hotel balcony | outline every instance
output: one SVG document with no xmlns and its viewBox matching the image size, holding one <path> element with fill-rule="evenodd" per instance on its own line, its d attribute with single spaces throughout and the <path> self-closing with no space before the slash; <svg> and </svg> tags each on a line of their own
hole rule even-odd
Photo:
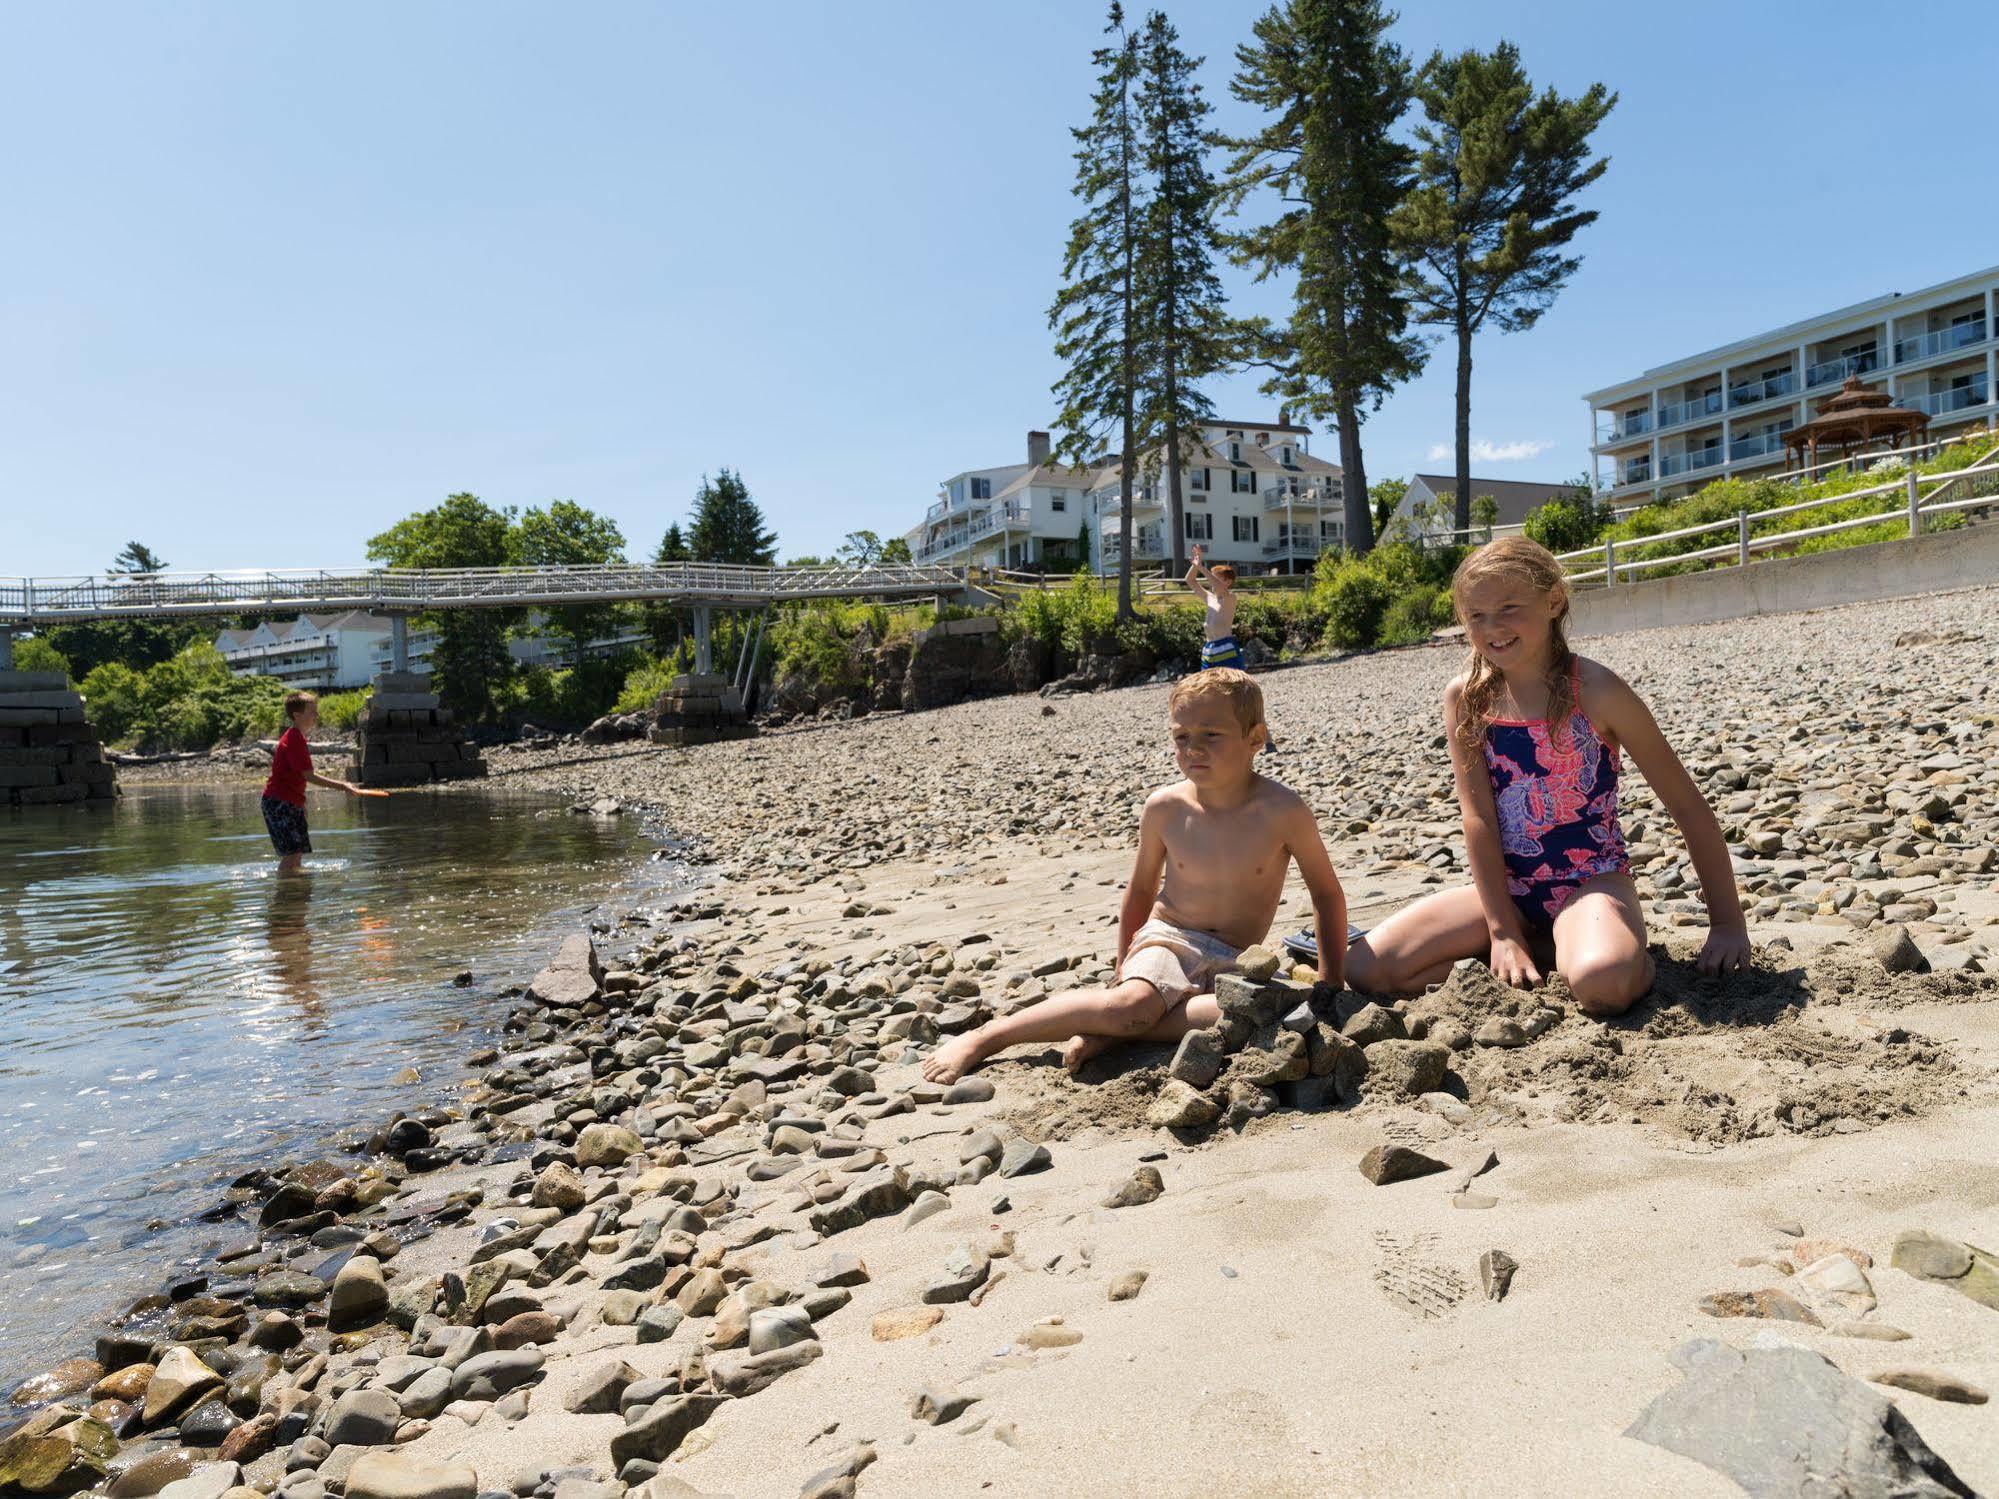
<svg viewBox="0 0 1999 1499">
<path fill-rule="evenodd" d="M 1731 441 L 1728 450 L 1728 458 L 1731 463 L 1757 460 L 1769 457 L 1782 455 L 1786 450 L 1783 434 L 1794 424 L 1786 423 L 1777 432 L 1756 434 Z"/>
<path fill-rule="evenodd" d="M 1899 340 L 1895 344 L 1895 363 L 1899 365 L 1936 357 L 1985 341 L 1988 335 L 1988 325 L 1982 315 L 1968 322 Z"/>
<path fill-rule="evenodd" d="M 1653 415 L 1649 410 L 1629 414 L 1614 420 L 1606 427 L 1599 429 L 1598 446 L 1616 444 L 1634 440 L 1654 430 Z"/>
<path fill-rule="evenodd" d="M 1684 401 L 1660 405 L 1658 416 L 1658 426 L 1660 430 L 1720 416 L 1724 409 L 1722 392 L 1716 391 Z"/>
<path fill-rule="evenodd" d="M 1808 367 L 1806 374 L 1806 387 L 1811 388 L 1831 383 L 1840 383 L 1850 376 L 1867 373 L 1880 367 L 1879 350 L 1869 349 L 1860 353 L 1815 363 Z"/>
<path fill-rule="evenodd" d="M 1281 483 L 1265 487 L 1263 491 L 1263 508 L 1267 511 L 1279 511 L 1287 509 L 1310 509 L 1343 505 L 1343 489 L 1337 484 L 1317 484 L 1309 485 Z"/>
<path fill-rule="evenodd" d="M 1668 478 L 1678 474 L 1720 466 L 1724 460 L 1724 451 L 1719 444 L 1711 447 L 1680 453 L 1661 454 L 1659 468 L 1660 478 Z"/>
<path fill-rule="evenodd" d="M 1906 409 L 1923 412 L 1935 420 L 1987 404 L 1991 396 L 1987 377 L 1981 372 L 1965 385 L 1943 391 L 1897 396 L 1896 404 Z"/>
<path fill-rule="evenodd" d="M 1792 394 L 1797 389 L 1795 372 L 1787 370 L 1781 374 L 1730 387 L 1728 393 L 1729 407 L 1733 409 Z"/>
</svg>

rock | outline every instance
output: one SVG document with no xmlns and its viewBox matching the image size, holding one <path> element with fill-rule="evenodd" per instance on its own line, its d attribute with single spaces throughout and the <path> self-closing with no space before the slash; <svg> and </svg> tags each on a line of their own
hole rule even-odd
<svg viewBox="0 0 1999 1499">
<path fill-rule="evenodd" d="M 727 1293 L 727 1285 L 719 1271 L 710 1268 L 700 1270 L 683 1286 L 676 1299 L 676 1305 L 685 1316 L 712 1316 Z"/>
<path fill-rule="evenodd" d="M 91 1417 L 70 1418 L 71 1413 L 61 1407 L 50 1407 L 30 1418 L 0 1444 L 0 1491 L 65 1494 L 99 1485 L 118 1449 L 118 1440 L 109 1427 Z"/>
<path fill-rule="evenodd" d="M 1368 1003 L 1354 1013 L 1340 1029 L 1341 1035 L 1361 1046 L 1368 1047 L 1383 1041 L 1407 1039 L 1407 1032 L 1401 1015 L 1377 1003 Z"/>
<path fill-rule="evenodd" d="M 1290 987 L 1253 981 L 1242 975 L 1223 973 L 1216 978 L 1214 990 L 1218 1006 L 1226 1019 L 1244 1024 L 1253 1029 L 1273 1023 L 1297 1002 L 1297 994 Z"/>
<path fill-rule="evenodd" d="M 1212 1084 L 1226 1063 L 1226 1052 L 1219 1034 L 1213 1027 L 1188 1031 L 1183 1035 L 1167 1071 L 1169 1078 L 1190 1089 L 1205 1089 Z"/>
<path fill-rule="evenodd" d="M 60 1399 L 89 1389 L 105 1377 L 105 1369 L 94 1359 L 74 1358 L 59 1363 L 47 1371 L 25 1381 L 12 1392 L 11 1402 L 16 1405 L 32 1405 Z"/>
<path fill-rule="evenodd" d="M 874 1447 L 867 1443 L 858 1443 L 830 1465 L 817 1471 L 805 1480 L 800 1492 L 800 1499 L 850 1499 L 855 1492 L 854 1481 L 861 1472 L 877 1458 Z"/>
<path fill-rule="evenodd" d="M 198 1401 L 221 1389 L 224 1383 L 222 1377 L 204 1363 L 188 1348 L 178 1345 L 168 1349 L 161 1357 L 147 1386 L 142 1418 L 145 1425 L 154 1426 L 174 1418 Z"/>
<path fill-rule="evenodd" d="M 345 1499 L 476 1499 L 480 1485 L 474 1468 L 461 1464 L 425 1461 L 403 1452 L 368 1452 L 357 1459 L 346 1477 Z"/>
<path fill-rule="evenodd" d="M 1164 1193 L 1163 1179 L 1155 1166 L 1141 1165 L 1135 1169 L 1130 1178 L 1102 1202 L 1104 1207 L 1114 1209 L 1152 1203 Z"/>
<path fill-rule="evenodd" d="M 1489 1194 L 1466 1192 L 1451 1193 L 1451 1204 L 1455 1209 L 1472 1210 L 1485 1210 L 1495 1207 L 1498 1202 L 1497 1198 Z"/>
<path fill-rule="evenodd" d="M 1072 1346 L 1082 1340 L 1082 1332 L 1056 1322 L 1043 1322 L 1029 1328 L 1015 1340 L 1020 1346 L 1037 1350 L 1055 1349 Z"/>
<path fill-rule="evenodd" d="M 749 1318 L 748 1347 L 752 1355 L 763 1354 L 817 1337 L 811 1319 L 802 1306 L 783 1305 L 756 1310 Z"/>
<path fill-rule="evenodd" d="M 1910 1230 L 1897 1236 L 1891 1255 L 1891 1265 L 1911 1275 L 1945 1285 L 1990 1308 L 1999 1310 L 1999 1258 L 1980 1248 L 1922 1230 Z"/>
<path fill-rule="evenodd" d="M 191 1475 L 198 1464 L 197 1455 L 182 1448 L 169 1448 L 153 1452 L 127 1465 L 120 1465 L 106 1488 L 110 1499 L 147 1499 L 169 1484 Z"/>
<path fill-rule="evenodd" d="M 540 1378 L 546 1359 L 537 1347 L 503 1351 L 497 1350 L 473 1355 L 453 1370 L 452 1392 L 455 1399 L 493 1400 Z"/>
<path fill-rule="evenodd" d="M 1898 1369 L 1871 1375 L 1872 1382 L 1912 1391 L 1941 1401 L 1969 1404 L 1985 1404 L 1989 1397 L 1983 1389 L 1959 1378 L 1937 1371 L 1921 1369 Z"/>
<path fill-rule="evenodd" d="M 530 1199 L 531 1206 L 538 1208 L 553 1208 L 565 1214 L 577 1211 L 586 1202 L 586 1190 L 582 1177 L 565 1162 L 557 1161 L 549 1164 L 536 1179 Z"/>
<path fill-rule="evenodd" d="M 1838 1336 L 1885 1341 L 1907 1341 L 1911 1335 L 1902 1329 L 1880 1322 L 1850 1320 L 1832 1323 L 1827 1331 Z"/>
<path fill-rule="evenodd" d="M 902 1226 L 906 1229 L 949 1209 L 951 1201 L 944 1193 L 927 1189 L 917 1197 L 905 1214 Z"/>
<path fill-rule="evenodd" d="M 585 1169 L 596 1167 L 616 1167 L 643 1150 L 643 1144 L 637 1135 L 627 1128 L 613 1124 L 595 1123 L 585 1127 L 577 1139 L 575 1150 L 578 1166 Z"/>
<path fill-rule="evenodd" d="M 1168 1080 L 1148 1109 L 1147 1121 L 1155 1127 L 1175 1129 L 1199 1128 L 1212 1123 L 1220 1116 L 1221 1104 L 1185 1081 L 1175 1078 Z"/>
<path fill-rule="evenodd" d="M 1261 1028 L 1252 1039 L 1250 1046 L 1236 1057 L 1229 1073 L 1230 1079 L 1243 1081 L 1257 1087 L 1271 1087 L 1304 1079 L 1310 1072 L 1310 1053 L 1306 1038 L 1301 1034 L 1275 1026 Z"/>
<path fill-rule="evenodd" d="M 1136 1299 L 1147 1282 L 1149 1275 L 1147 1271 L 1140 1269 L 1125 1272 L 1117 1277 L 1111 1284 L 1108 1291 L 1109 1301 L 1120 1302 Z"/>
<path fill-rule="evenodd" d="M 219 1499 L 241 1483 L 242 1471 L 238 1464 L 231 1462 L 215 1462 L 198 1467 L 186 1477 L 168 1484 L 158 1491 L 158 1499 Z"/>
<path fill-rule="evenodd" d="M 1413 1098 L 1442 1089 L 1450 1055 L 1448 1048 L 1431 1041 L 1383 1040 L 1365 1049 L 1367 1067 L 1365 1086 L 1370 1097 Z"/>
<path fill-rule="evenodd" d="M 997 1174 L 1003 1177 L 1017 1177 L 1048 1169 L 1052 1164 L 1052 1156 L 1045 1145 L 1022 1138 L 1016 1138 L 1007 1145 L 1001 1159 Z"/>
<path fill-rule="evenodd" d="M 834 1253 L 813 1274 L 813 1285 L 824 1288 L 851 1287 L 867 1283 L 870 1278 L 866 1265 L 859 1257 L 851 1254 Z"/>
<path fill-rule="evenodd" d="M 665 1341 L 671 1338 L 684 1319 L 684 1315 L 676 1305 L 651 1305 L 640 1312 L 636 1320 L 636 1342 L 641 1345 Z"/>
<path fill-rule="evenodd" d="M 1811 1310 L 1784 1290 L 1760 1288 L 1755 1290 L 1712 1293 L 1701 1298 L 1696 1307 L 1707 1315 L 1718 1318 L 1764 1318 L 1794 1322 L 1815 1326 L 1821 1325 L 1820 1320 Z"/>
<path fill-rule="evenodd" d="M 730 1397 L 741 1398 L 758 1393 L 784 1374 L 803 1367 L 821 1356 L 824 1350 L 816 1338 L 809 1338 L 755 1355 L 746 1351 L 718 1353 L 708 1361 L 709 1377 L 717 1389 Z"/>
<path fill-rule="evenodd" d="M 366 1326 L 381 1320 L 389 1305 L 389 1294 L 381 1263 L 372 1256 L 356 1254 L 343 1265 L 335 1277 L 330 1295 L 329 1326 L 334 1332 Z"/>
<path fill-rule="evenodd" d="M 1452 1051 L 1464 1051 L 1473 1045 L 1472 1033 L 1457 1021 L 1448 1019 L 1433 1020 L 1426 1033 L 1426 1039 L 1445 1046 Z"/>
<path fill-rule="evenodd" d="M 952 1106 L 970 1103 L 991 1101 L 995 1095 L 995 1086 L 989 1078 L 975 1075 L 959 1079 L 946 1090 L 942 1102 Z"/>
<path fill-rule="evenodd" d="M 1870 938 L 1870 949 L 1884 970 L 1892 974 L 1920 971 L 1925 965 L 1922 953 L 1906 927 L 1900 924 L 1889 924 L 1874 932 Z"/>
<path fill-rule="evenodd" d="M 1400 1145 L 1381 1145 L 1368 1150 L 1359 1164 L 1360 1171 L 1369 1181 L 1378 1186 L 1401 1182 L 1448 1169 L 1447 1164 Z"/>
<path fill-rule="evenodd" d="M 928 1305 L 948 1304 L 964 1301 L 989 1275 L 990 1262 L 986 1252 L 975 1245 L 959 1245 L 946 1260 L 943 1273 L 922 1292 L 921 1300 Z"/>
<path fill-rule="evenodd" d="M 337 1399 L 329 1411 L 323 1436 L 332 1447 L 350 1445 L 363 1447 L 385 1445 L 393 1441 L 402 1416 L 400 1403 L 392 1393 L 383 1389 L 368 1387 L 349 1391 Z"/>
<path fill-rule="evenodd" d="M 1242 950 L 1237 956 L 1234 966 L 1237 972 L 1253 983 L 1261 984 L 1269 981 L 1277 974 L 1282 962 L 1279 954 L 1260 944 L 1256 944 Z"/>
<path fill-rule="evenodd" d="M 1819 1354 L 1800 1347 L 1733 1349 L 1712 1338 L 1684 1343 L 1671 1357 L 1684 1376 L 1680 1384 L 1654 1399 L 1624 1433 L 1706 1465 L 1761 1499 L 1833 1499 L 1837 1496 L 1894 1495 L 1907 1499 L 1969 1499 L 1972 1493 L 1887 1399 L 1841 1372 Z"/>
<path fill-rule="evenodd" d="M 1474 1044 L 1483 1047 L 1512 1049 L 1527 1045 L 1528 1037 L 1526 1031 L 1520 1023 L 1512 1018 L 1495 1016 L 1487 1019 L 1478 1026 L 1472 1037 Z"/>
<path fill-rule="evenodd" d="M 726 1397 L 696 1394 L 682 1396 L 657 1402 L 612 1439 L 610 1453 L 613 1465 L 618 1468 L 635 1458 L 657 1463 L 667 1462 L 686 1438 L 703 1424 L 726 1401 Z"/>
<path fill-rule="evenodd" d="M 561 1331 L 561 1325 L 555 1316 L 548 1311 L 536 1309 L 520 1312 L 508 1318 L 492 1331 L 492 1340 L 496 1349 L 509 1350 L 531 1345 L 555 1343 Z"/>
<path fill-rule="evenodd" d="M 1829 1306 L 1852 1317 L 1861 1317 L 1876 1307 L 1878 1301 L 1866 1274 L 1848 1254 L 1835 1252 L 1810 1262 L 1796 1272 L 1795 1282 L 1806 1287 L 1813 1300 L 1823 1306 Z"/>
<path fill-rule="evenodd" d="M 959 1157 L 961 1164 L 967 1164 L 980 1159 L 987 1159 L 996 1166 L 1003 1157 L 1004 1146 L 998 1135 L 992 1129 L 979 1129 L 967 1136 L 960 1146 Z"/>
<path fill-rule="evenodd" d="M 895 1309 L 876 1315 L 870 1326 L 871 1335 L 875 1341 L 896 1341 L 920 1335 L 934 1327 L 943 1319 L 944 1313 L 940 1307 L 933 1305 Z"/>
<path fill-rule="evenodd" d="M 645 1377 L 641 1372 L 622 1360 L 603 1365 L 591 1373 L 570 1395 L 565 1403 L 565 1410 L 577 1414 L 606 1414 L 618 1411 L 621 1397 L 627 1388 Z"/>
<path fill-rule="evenodd" d="M 912 1418 L 934 1425 L 946 1424 L 955 1419 L 973 1404 L 980 1400 L 980 1396 L 966 1393 L 949 1384 L 936 1382 L 926 1385 L 913 1397 L 910 1411 Z"/>
<path fill-rule="evenodd" d="M 238 1418 L 221 1397 L 212 1397 L 199 1403 L 181 1416 L 177 1423 L 178 1437 L 184 1445 L 202 1448 L 219 1448 L 240 1423 Z"/>
<path fill-rule="evenodd" d="M 552 1008 L 567 1009 L 580 1007 L 600 997 L 603 971 L 588 935 L 576 934 L 564 939 L 551 963 L 531 981 L 527 991 L 528 997 Z"/>
<path fill-rule="evenodd" d="M 1508 1292 L 1519 1263 L 1502 1250 L 1492 1249 L 1481 1254 L 1478 1263 L 1481 1284 L 1487 1299 L 1496 1302 L 1504 1299 Z"/>
</svg>

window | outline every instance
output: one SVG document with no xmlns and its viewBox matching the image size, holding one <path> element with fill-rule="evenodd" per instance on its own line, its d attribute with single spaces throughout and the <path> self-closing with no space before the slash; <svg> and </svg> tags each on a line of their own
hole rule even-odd
<svg viewBox="0 0 1999 1499">
<path fill-rule="evenodd" d="M 1287 466 L 1293 463 L 1292 450 L 1288 444 L 1281 448 L 1282 462 Z"/>
<path fill-rule="evenodd" d="M 1067 494 L 1065 490 L 1052 490 L 1050 494 L 1050 511 L 1059 513 L 1066 512 L 1067 502 Z"/>
<path fill-rule="evenodd" d="M 1242 445 L 1240 441 L 1230 441 L 1229 446 L 1229 455 L 1231 463 L 1240 463 L 1242 459 Z"/>
<path fill-rule="evenodd" d="M 986 478 L 972 478 L 971 483 L 971 499 L 977 500 L 991 499 L 991 480 Z"/>
<path fill-rule="evenodd" d="M 1186 539 L 1192 541 L 1212 541 L 1213 525 L 1213 517 L 1209 514 L 1183 513 L 1183 519 Z"/>
<path fill-rule="evenodd" d="M 1252 471 L 1238 470 L 1230 470 L 1231 493 L 1255 493 L 1256 476 Z"/>
<path fill-rule="evenodd" d="M 1192 490 L 1205 491 L 1209 486 L 1209 468 L 1204 467 L 1189 469 L 1189 485 Z"/>
<path fill-rule="evenodd" d="M 1259 540 L 1259 518 L 1255 516 L 1233 516 L 1233 539 L 1238 542 L 1255 542 Z"/>
</svg>

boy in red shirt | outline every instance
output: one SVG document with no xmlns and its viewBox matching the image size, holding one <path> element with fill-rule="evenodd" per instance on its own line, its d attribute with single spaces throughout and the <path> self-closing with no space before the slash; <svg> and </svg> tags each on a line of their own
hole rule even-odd
<svg viewBox="0 0 1999 1499">
<path fill-rule="evenodd" d="M 290 725 L 281 735 L 273 752 L 272 769 L 262 795 L 262 812 L 275 849 L 280 856 L 279 873 L 297 872 L 304 854 L 312 851 L 305 811 L 305 788 L 308 783 L 357 795 L 360 789 L 351 783 L 315 774 L 306 735 L 318 722 L 316 694 L 299 691 L 287 694 L 283 706 Z"/>
</svg>

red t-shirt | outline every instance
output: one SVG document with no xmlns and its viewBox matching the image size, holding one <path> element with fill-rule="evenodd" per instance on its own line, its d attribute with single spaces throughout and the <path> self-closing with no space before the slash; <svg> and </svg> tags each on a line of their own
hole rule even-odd
<svg viewBox="0 0 1999 1499">
<path fill-rule="evenodd" d="M 306 777 L 312 772 L 312 760 L 306 739 L 296 726 L 291 726 L 281 735 L 273 752 L 272 769 L 262 795 L 303 808 L 306 804 Z"/>
</svg>

